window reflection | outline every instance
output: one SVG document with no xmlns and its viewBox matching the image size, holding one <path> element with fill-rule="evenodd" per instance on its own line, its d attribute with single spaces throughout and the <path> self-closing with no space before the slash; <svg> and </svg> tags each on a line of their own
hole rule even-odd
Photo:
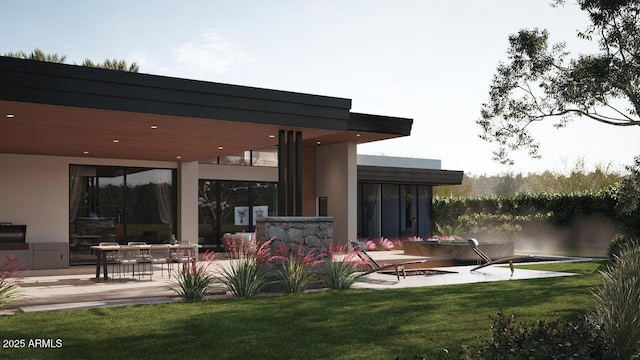
<svg viewBox="0 0 640 360">
<path fill-rule="evenodd" d="M 277 214 L 277 208 L 276 183 L 265 182 L 226 181 L 200 179 L 199 184 L 199 236 L 204 244 L 210 247 L 217 248 L 221 246 L 222 237 L 225 233 L 248 232 L 254 231 L 257 218 L 263 216 L 272 216 Z"/>
</svg>

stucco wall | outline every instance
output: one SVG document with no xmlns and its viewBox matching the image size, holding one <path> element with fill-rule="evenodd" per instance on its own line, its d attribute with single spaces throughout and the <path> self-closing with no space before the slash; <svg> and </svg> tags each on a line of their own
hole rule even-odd
<svg viewBox="0 0 640 360">
<path fill-rule="evenodd" d="M 334 241 L 345 242 L 356 239 L 357 235 L 357 182 L 356 143 L 340 143 L 333 145 L 321 146 L 316 149 L 316 197 L 327 197 L 328 211 L 327 215 L 334 218 Z"/>
<path fill-rule="evenodd" d="M 264 167 L 248 166 L 228 165 L 199 164 L 198 173 L 200 179 L 228 180 L 249 181 L 255 181 L 278 182 L 278 169 L 275 167 Z"/>
<path fill-rule="evenodd" d="M 33 156 L 0 154 L 0 221 L 27 225 L 26 242 L 31 243 L 62 242 L 68 242 L 68 232 L 69 214 L 68 207 L 69 171 L 68 162 L 64 158 L 44 156 Z"/>
</svg>

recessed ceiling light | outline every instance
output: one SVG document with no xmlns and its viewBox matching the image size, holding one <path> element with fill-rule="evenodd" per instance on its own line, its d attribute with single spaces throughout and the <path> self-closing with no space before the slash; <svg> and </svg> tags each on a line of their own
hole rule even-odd
<svg viewBox="0 0 640 360">
<path fill-rule="evenodd" d="M 113 143 L 118 143 L 121 141 L 119 139 L 115 139 L 114 138 Z"/>
<path fill-rule="evenodd" d="M 89 153 L 89 151 L 84 151 L 83 153 L 84 155 L 88 155 Z"/>
<path fill-rule="evenodd" d="M 225 148 L 222 146 L 218 146 L 218 150 L 222 150 Z"/>
<path fill-rule="evenodd" d="M 360 137 L 361 135 L 360 134 L 356 134 L 356 137 Z"/>
<path fill-rule="evenodd" d="M 322 143 L 319 141 L 317 141 L 316 144 L 319 145 Z"/>
<path fill-rule="evenodd" d="M 181 156 L 176 156 L 177 159 L 181 159 Z"/>
<path fill-rule="evenodd" d="M 156 125 L 151 125 L 151 129 L 156 129 L 159 127 Z"/>
<path fill-rule="evenodd" d="M 9 113 L 5 115 L 7 116 L 5 117 L 10 118 L 14 118 L 15 117 L 14 114 Z"/>
<path fill-rule="evenodd" d="M 267 137 L 271 138 L 275 138 L 275 135 L 270 135 Z"/>
</svg>

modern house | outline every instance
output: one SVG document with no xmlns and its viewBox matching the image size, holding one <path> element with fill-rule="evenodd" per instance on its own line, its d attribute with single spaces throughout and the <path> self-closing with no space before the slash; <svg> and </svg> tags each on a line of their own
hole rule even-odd
<svg viewBox="0 0 640 360">
<path fill-rule="evenodd" d="M 61 268 L 92 259 L 90 245 L 102 240 L 163 242 L 171 236 L 216 248 L 225 232 L 252 231 L 256 218 L 263 216 L 331 216 L 334 220 L 334 239 L 344 241 L 360 237 L 431 235 L 431 186 L 461 183 L 462 172 L 442 170 L 438 161 L 361 156 L 356 153 L 357 144 L 411 135 L 412 119 L 349 112 L 351 99 L 322 96 L 28 60 L 0 57 L 0 225 L 0 256 L 15 254 L 32 269 Z M 23 244 L 16 237 L 15 225 L 27 225 Z"/>
</svg>

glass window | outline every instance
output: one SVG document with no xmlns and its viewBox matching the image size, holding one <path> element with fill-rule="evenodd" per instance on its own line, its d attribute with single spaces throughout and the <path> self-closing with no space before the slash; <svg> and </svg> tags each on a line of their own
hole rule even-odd
<svg viewBox="0 0 640 360">
<path fill-rule="evenodd" d="M 70 169 L 69 194 L 70 264 L 95 262 L 95 255 L 91 255 L 90 246 L 105 241 L 116 241 L 123 243 L 130 241 L 145 241 L 149 243 L 156 243 L 169 239 L 171 233 L 175 233 L 176 200 L 175 177 L 175 170 L 167 169 L 132 168 L 108 166 L 83 166 L 71 165 Z"/>
<path fill-rule="evenodd" d="M 277 200 L 276 183 L 260 182 L 228 181 L 207 180 L 201 179 L 199 183 L 199 237 L 203 238 L 203 243 L 216 246 L 221 245 L 221 240 L 224 233 L 251 232 L 255 229 L 255 222 L 258 217 L 270 216 L 277 214 Z"/>
<path fill-rule="evenodd" d="M 417 235 L 417 211 L 416 186 L 414 185 L 408 184 L 406 185 L 400 185 L 400 227 L 400 237 L 403 238 Z"/>
<path fill-rule="evenodd" d="M 362 238 L 376 238 L 381 236 L 381 196 L 380 192 L 381 184 L 375 184 L 363 183 L 362 186 L 361 200 L 362 208 L 362 217 L 361 222 L 362 226 L 361 235 Z"/>
<path fill-rule="evenodd" d="M 395 184 L 382 184 L 382 237 L 395 238 L 400 234 L 399 217 L 400 210 L 399 195 L 399 185 Z"/>
<path fill-rule="evenodd" d="M 219 164 L 224 165 L 250 165 L 251 155 L 250 151 L 241 152 L 243 153 L 224 156 L 219 157 Z"/>
<path fill-rule="evenodd" d="M 252 184 L 252 220 L 254 227 L 256 223 L 256 219 L 260 217 L 273 216 L 277 214 L 276 210 L 277 206 L 277 183 L 269 183 L 260 182 Z"/>
<path fill-rule="evenodd" d="M 252 151 L 252 166 L 278 167 L 278 155 L 277 148 L 273 148 L 273 149 L 257 151 Z"/>
<path fill-rule="evenodd" d="M 417 188 L 417 197 L 418 217 L 417 222 L 418 230 L 417 235 L 425 239 L 432 235 L 432 186 L 426 186 L 418 185 Z"/>
</svg>

